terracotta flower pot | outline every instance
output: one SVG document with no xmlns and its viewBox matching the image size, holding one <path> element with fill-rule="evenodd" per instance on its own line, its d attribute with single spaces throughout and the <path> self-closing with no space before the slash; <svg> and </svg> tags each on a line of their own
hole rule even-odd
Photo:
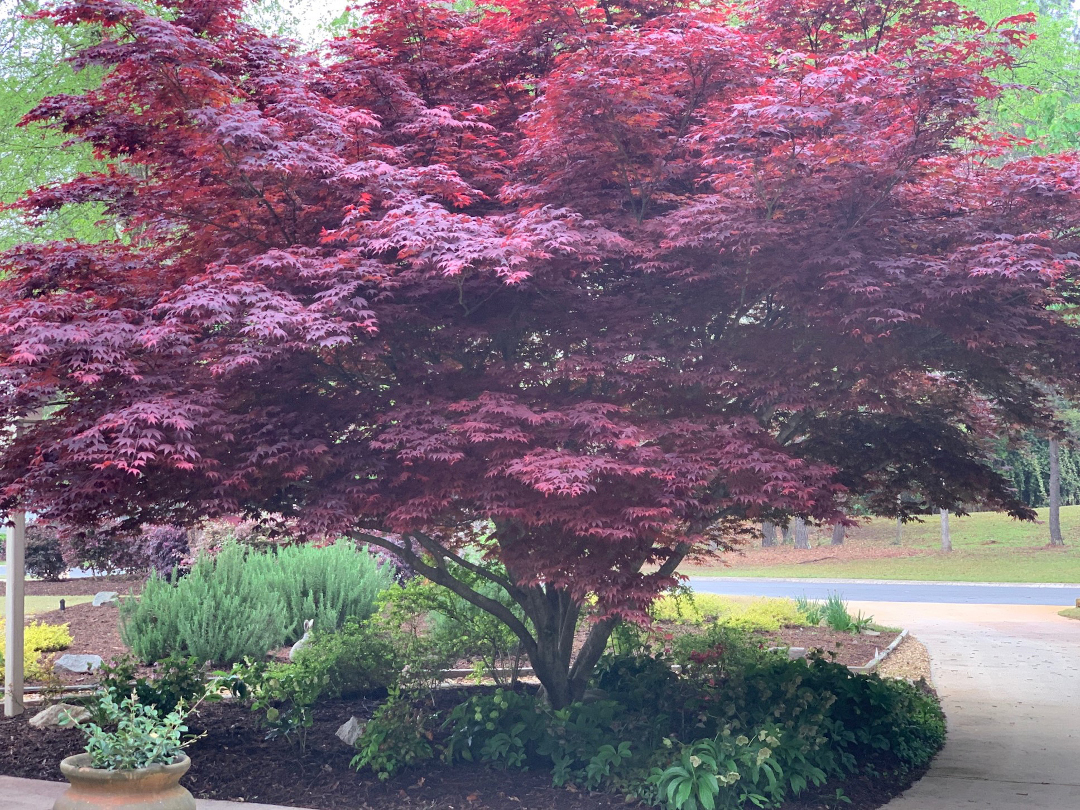
<svg viewBox="0 0 1080 810">
<path fill-rule="evenodd" d="M 90 767 L 90 755 L 85 753 L 65 758 L 60 764 L 61 771 L 72 785 L 55 803 L 52 810 L 196 810 L 196 803 L 189 791 L 177 783 L 190 767 L 190 759 L 182 754 L 170 765 L 155 764 L 142 769 L 114 771 Z"/>
</svg>

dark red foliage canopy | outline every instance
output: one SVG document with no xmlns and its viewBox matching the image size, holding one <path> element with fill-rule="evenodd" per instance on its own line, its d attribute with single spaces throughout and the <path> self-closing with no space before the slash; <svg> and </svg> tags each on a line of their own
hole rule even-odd
<svg viewBox="0 0 1080 810">
<path fill-rule="evenodd" d="M 993 431 L 1043 418 L 1047 386 L 1070 391 L 1080 377 L 1080 341 L 1054 307 L 1076 303 L 1073 239 L 1080 214 L 1078 161 L 1071 155 L 1003 162 L 977 111 L 997 90 L 987 76 L 1028 39 L 1021 17 L 993 29 L 945 0 L 763 0 L 739 7 L 660 0 L 509 0 L 469 13 L 433 0 L 375 0 L 361 26 L 314 56 L 240 23 L 237 0 L 159 0 L 154 10 L 122 0 L 72 0 L 50 13 L 58 24 L 100 24 L 106 37 L 76 59 L 107 71 L 99 90 L 45 100 L 29 116 L 92 146 L 111 168 L 29 193 L 18 205 L 30 219 L 59 206 L 96 200 L 119 229 L 114 242 L 25 245 L 3 256 L 0 288 L 1 416 L 9 425 L 44 408 L 48 418 L 25 423 L 0 454 L 3 499 L 67 521 L 182 522 L 202 513 L 283 512 L 308 532 L 422 531 L 444 543 L 479 520 L 493 521 L 502 557 L 516 578 L 598 593 L 614 609 L 662 584 L 636 572 L 701 543 L 716 522 L 796 514 L 831 521 L 845 492 L 872 493 L 883 509 L 900 490 L 917 490 L 936 506 L 983 500 L 1026 514 L 985 461 L 981 442 Z"/>
</svg>

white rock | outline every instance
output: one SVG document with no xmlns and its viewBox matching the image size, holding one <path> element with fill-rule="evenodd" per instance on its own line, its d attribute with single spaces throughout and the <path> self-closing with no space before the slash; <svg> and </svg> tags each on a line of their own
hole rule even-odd
<svg viewBox="0 0 1080 810">
<path fill-rule="evenodd" d="M 35 728 L 55 727 L 74 728 L 74 723 L 70 721 L 61 726 L 60 720 L 68 713 L 74 722 L 82 722 L 90 719 L 90 713 L 85 707 L 64 703 L 59 703 L 42 710 L 30 719 L 29 724 Z"/>
<path fill-rule="evenodd" d="M 357 740 L 361 735 L 365 727 L 366 723 L 360 721 L 354 716 L 339 727 L 336 732 L 336 736 L 349 746 L 354 746 Z"/>
<path fill-rule="evenodd" d="M 807 654 L 807 649 L 804 647 L 788 647 L 787 653 L 789 660 L 793 660 L 805 658 Z"/>
<path fill-rule="evenodd" d="M 93 597 L 92 606 L 97 607 L 107 605 L 112 605 L 117 603 L 118 596 L 117 592 L 103 591 L 98 593 Z"/>
<path fill-rule="evenodd" d="M 61 669 L 80 674 L 97 671 L 101 667 L 103 660 L 100 656 L 89 654 L 66 654 L 58 658 L 54 663 L 54 669 Z"/>
</svg>

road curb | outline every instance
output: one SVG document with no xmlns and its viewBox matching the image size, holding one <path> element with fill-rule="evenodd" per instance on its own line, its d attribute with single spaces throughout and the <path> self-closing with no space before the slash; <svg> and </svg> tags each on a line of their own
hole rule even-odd
<svg viewBox="0 0 1080 810">
<path fill-rule="evenodd" d="M 908 635 L 909 631 L 904 628 L 900 633 L 885 649 L 881 651 L 869 662 L 865 665 L 861 666 L 849 666 L 848 668 L 853 672 L 857 674 L 870 674 L 885 660 Z"/>
</svg>

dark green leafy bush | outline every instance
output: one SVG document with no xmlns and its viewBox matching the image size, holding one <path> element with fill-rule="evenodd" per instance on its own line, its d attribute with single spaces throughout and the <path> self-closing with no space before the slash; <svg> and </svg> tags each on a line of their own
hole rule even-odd
<svg viewBox="0 0 1080 810">
<path fill-rule="evenodd" d="M 415 576 L 401 586 L 387 591 L 377 619 L 381 634 L 394 638 L 394 645 L 407 657 L 411 672 L 434 672 L 454 666 L 461 658 L 477 661 L 477 674 L 490 676 L 500 685 L 514 685 L 525 655 L 518 638 L 505 624 L 446 588 Z M 498 585 L 471 571 L 458 567 L 453 574 L 482 594 L 501 603 L 521 620 L 527 623 L 521 610 Z M 481 564 L 505 575 L 499 566 L 477 560 Z"/>
<path fill-rule="evenodd" d="M 59 581 L 69 568 L 64 559 L 60 542 L 55 530 L 46 526 L 32 524 L 26 527 L 26 540 L 24 562 L 26 574 L 48 581 Z"/>
<path fill-rule="evenodd" d="M 359 622 L 349 619 L 337 633 L 315 633 L 309 643 L 297 653 L 295 664 L 299 669 L 322 673 L 325 677 L 325 685 L 320 696 L 329 698 L 352 697 L 388 688 L 396 683 L 404 664 L 400 655 L 389 639 L 375 631 L 369 622 Z"/>
<path fill-rule="evenodd" d="M 606 699 L 553 711 L 529 694 L 503 691 L 473 698 L 455 708 L 446 721 L 445 758 L 479 760 L 507 768 L 550 767 L 554 783 L 621 790 L 644 801 L 675 810 L 731 810 L 748 806 L 772 808 L 810 788 L 864 769 L 886 767 L 900 771 L 925 765 L 944 742 L 944 719 L 935 698 L 906 683 L 850 673 L 846 667 L 820 658 L 794 661 L 760 649 L 740 633 L 718 630 L 707 645 L 684 648 L 687 665 L 679 675 L 671 671 L 669 659 L 641 654 L 607 657 L 598 668 L 595 684 Z"/>
<path fill-rule="evenodd" d="M 149 677 L 136 677 L 136 661 L 128 654 L 102 667 L 99 681 L 101 688 L 119 702 L 134 691 L 137 701 L 142 705 L 155 708 L 161 716 L 170 713 L 182 702 L 190 704 L 205 691 L 202 673 L 194 658 L 172 655 L 161 661 L 155 673 Z"/>
<path fill-rule="evenodd" d="M 433 732 L 429 726 L 430 718 L 426 712 L 418 708 L 413 697 L 392 689 L 388 698 L 376 711 L 366 725 L 356 744 L 358 752 L 350 763 L 357 769 L 369 767 L 381 781 L 385 781 L 401 770 L 434 757 Z"/>
<path fill-rule="evenodd" d="M 268 739 L 282 738 L 295 745 L 302 754 L 306 749 L 308 731 L 313 725 L 312 707 L 327 688 L 328 677 L 325 669 L 314 665 L 302 666 L 292 663 L 268 664 L 248 661 L 232 672 L 228 679 L 233 692 L 242 694 L 251 701 L 251 710 L 262 713 Z"/>
</svg>

